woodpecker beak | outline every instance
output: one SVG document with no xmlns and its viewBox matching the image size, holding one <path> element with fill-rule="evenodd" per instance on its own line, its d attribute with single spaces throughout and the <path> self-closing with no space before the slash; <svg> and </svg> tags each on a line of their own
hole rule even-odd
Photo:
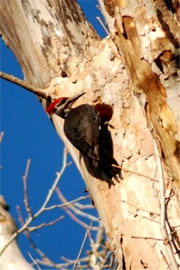
<svg viewBox="0 0 180 270">
<path fill-rule="evenodd" d="M 85 94 L 85 92 L 81 92 L 83 93 L 74 96 L 70 98 L 67 98 L 67 99 L 64 105 L 64 108 L 71 108 L 71 107 L 77 99 L 78 99 Z M 58 108 L 58 105 L 57 106 Z"/>
<path fill-rule="evenodd" d="M 60 99 L 62 100 L 58 103 L 57 103 L 55 111 L 56 114 L 63 118 L 66 118 L 67 114 L 70 112 L 71 108 L 71 107 L 77 99 L 81 97 L 81 96 L 85 94 L 85 92 L 81 92 L 83 93 L 74 96 L 70 98 L 68 98 Z"/>
</svg>

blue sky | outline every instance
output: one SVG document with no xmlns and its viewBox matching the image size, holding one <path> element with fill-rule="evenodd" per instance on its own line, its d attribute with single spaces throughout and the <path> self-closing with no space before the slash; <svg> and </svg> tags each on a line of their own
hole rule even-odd
<svg viewBox="0 0 180 270">
<path fill-rule="evenodd" d="M 63 150 L 63 144 L 56 133 L 54 128 L 36 97 L 19 87 L 7 82 L 0 80 L 1 119 L 0 124 L 0 131 L 4 131 L 4 136 L 1 145 L 1 179 L 0 192 L 11 207 L 11 213 L 19 225 L 16 205 L 20 206 L 24 220 L 27 216 L 23 201 L 23 183 L 22 178 L 25 171 L 27 161 L 30 157 L 32 161 L 29 173 L 28 180 L 29 200 L 33 211 L 37 211 L 45 199 L 48 190 L 51 186 L 56 176 L 56 172 L 60 170 L 62 162 Z M 49 222 L 61 215 L 65 215 L 64 219 L 56 224 L 52 227 L 44 228 L 32 234 L 33 239 L 38 247 L 54 262 L 60 262 L 60 257 L 64 256 L 74 260 L 77 256 L 86 231 L 74 222 L 60 210 L 55 210 L 48 214 L 44 214 L 38 218 L 34 225 L 43 222 Z M 65 197 L 69 200 L 85 195 L 83 192 L 85 185 L 78 171 L 73 163 L 66 171 L 61 180 L 59 186 Z M 1 57 L 0 70 L 23 79 L 23 74 L 13 54 L 5 45 L 1 39 L 0 41 Z M 86 15 L 102 38 L 105 34 L 103 28 L 96 19 L 96 16 L 100 16 L 100 12 L 96 7 L 97 1 L 93 0 L 81 0 L 80 3 Z M 34 257 L 38 257 L 23 234 L 19 239 L 20 248 L 26 258 L 30 261 L 29 257 L 27 254 L 28 250 Z M 50 204 L 58 203 L 57 196 L 54 196 Z M 67 160 L 71 160 L 70 155 Z M 86 247 L 89 245 L 87 241 Z"/>
</svg>

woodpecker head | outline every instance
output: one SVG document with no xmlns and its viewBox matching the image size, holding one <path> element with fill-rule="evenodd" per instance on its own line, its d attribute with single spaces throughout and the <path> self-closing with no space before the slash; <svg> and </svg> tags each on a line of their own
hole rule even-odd
<svg viewBox="0 0 180 270">
<path fill-rule="evenodd" d="M 72 109 L 71 107 L 77 99 L 81 97 L 81 96 L 85 94 L 85 92 L 81 92 L 83 93 L 74 96 L 70 98 L 66 97 L 62 97 L 57 99 L 53 102 L 46 108 L 46 112 L 50 113 L 48 114 L 54 113 L 61 117 L 65 119 L 67 115 L 70 111 Z"/>
</svg>

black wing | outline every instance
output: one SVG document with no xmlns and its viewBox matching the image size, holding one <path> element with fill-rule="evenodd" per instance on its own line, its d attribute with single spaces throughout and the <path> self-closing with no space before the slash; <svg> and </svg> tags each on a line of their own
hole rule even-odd
<svg viewBox="0 0 180 270">
<path fill-rule="evenodd" d="M 88 104 L 83 104 L 76 108 L 71 110 L 68 114 L 65 120 L 64 125 L 64 130 L 65 134 L 71 143 L 82 153 L 88 156 L 93 159 L 98 160 L 99 160 L 99 142 L 100 122 L 100 118 L 98 113 L 94 108 L 94 107 Z"/>
</svg>

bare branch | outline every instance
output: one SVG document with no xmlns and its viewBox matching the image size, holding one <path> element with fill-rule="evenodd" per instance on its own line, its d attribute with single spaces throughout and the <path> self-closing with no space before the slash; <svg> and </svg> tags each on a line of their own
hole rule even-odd
<svg viewBox="0 0 180 270">
<path fill-rule="evenodd" d="M 32 239 L 30 235 L 30 232 L 27 230 L 25 230 L 24 233 L 27 238 L 28 239 L 30 243 L 32 248 L 36 251 L 38 255 L 42 257 L 43 261 L 45 261 L 49 262 L 50 260 L 36 245 Z M 23 227 L 24 224 L 24 222 L 21 212 L 20 207 L 17 207 L 18 214 L 20 223 L 21 223 Z M 37 260 L 32 259 L 34 260 L 32 261 L 36 264 L 34 265 L 37 265 Z M 29 253 L 28 253 L 30 257 L 31 257 Z"/>
<path fill-rule="evenodd" d="M 52 209 L 62 208 L 66 206 L 69 206 L 71 204 L 77 204 L 75 203 L 81 200 L 84 200 L 90 197 L 89 196 L 88 194 L 87 196 L 83 196 L 79 197 L 78 198 L 68 202 L 57 205 L 50 206 L 45 208 L 44 210 L 47 211 L 54 210 Z M 83 206 L 85 207 L 84 204 Z"/>
<path fill-rule="evenodd" d="M 75 215 L 68 209 L 66 208 L 68 207 L 64 207 L 65 212 L 69 215 L 72 219 L 73 220 L 77 223 L 81 225 L 83 227 L 87 229 L 89 229 L 89 225 L 88 225 L 84 222 L 77 218 L 76 215 Z M 95 230 L 94 226 L 92 229 L 93 230 Z"/>
<path fill-rule="evenodd" d="M 3 72 L 0 72 L 0 78 L 1 78 L 8 81 L 13 83 L 29 91 L 30 92 L 39 96 L 46 99 L 47 97 L 46 93 L 42 89 L 30 84 L 30 83 L 24 81 L 18 78 Z"/>
<path fill-rule="evenodd" d="M 31 209 L 29 205 L 28 194 L 27 183 L 28 175 L 31 163 L 31 159 L 28 159 L 25 171 L 25 175 L 23 177 L 24 194 L 24 202 L 26 209 L 26 210 L 30 217 L 33 216 L 32 210 Z"/>
<path fill-rule="evenodd" d="M 146 236 L 148 237 L 144 236 L 131 236 L 132 239 L 138 239 L 151 240 L 159 241 L 163 241 L 163 239 L 152 237 L 150 237 Z"/>
<path fill-rule="evenodd" d="M 92 227 L 92 223 L 93 223 L 92 221 L 91 224 L 90 223 L 89 228 L 86 232 L 81 246 L 77 257 L 75 262 L 73 266 L 73 270 L 74 270 L 77 264 L 82 252 L 87 238 L 90 231 Z"/>
<path fill-rule="evenodd" d="M 99 16 L 96 16 L 96 18 L 99 22 L 103 28 L 107 35 L 111 35 L 110 34 L 107 28 L 104 24 Z"/>
<path fill-rule="evenodd" d="M 37 268 L 38 270 L 42 270 L 36 261 L 33 257 L 29 251 L 28 254 L 34 264 Z"/>
<path fill-rule="evenodd" d="M 63 160 L 63 164 L 60 172 L 56 174 L 58 175 L 57 176 L 50 190 L 49 191 L 49 192 L 42 206 L 38 212 L 33 216 L 36 217 L 40 214 L 38 213 L 42 213 L 46 207 L 52 197 L 53 194 L 63 174 L 67 166 L 67 152 L 65 147 L 64 149 Z"/>
<path fill-rule="evenodd" d="M 159 182 L 158 181 L 158 179 L 156 179 L 147 175 L 143 174 L 139 172 L 130 170 L 118 165 L 113 164 L 112 166 L 116 168 L 119 168 L 123 170 L 124 171 L 138 175 L 146 178 L 151 180 Z"/>
<path fill-rule="evenodd" d="M 82 210 L 83 209 L 94 209 L 94 206 L 92 204 L 88 204 L 84 205 L 80 203 L 76 202 L 75 204 L 74 202 L 74 206 Z M 88 196 L 89 198 L 89 195 Z"/>
<path fill-rule="evenodd" d="M 87 218 L 90 219 L 90 220 L 95 222 L 96 220 L 98 223 L 99 219 L 99 218 L 93 216 L 87 213 L 85 213 L 82 211 L 81 211 L 73 206 L 74 205 L 69 204 L 68 207 L 69 209 L 70 207 L 72 211 L 77 215 L 79 215 Z M 57 192 L 60 199 L 62 201 L 65 203 L 67 202 L 67 201 L 60 190 L 61 189 L 57 189 Z"/>
<path fill-rule="evenodd" d="M 60 216 L 60 217 L 52 221 L 47 223 L 43 223 L 39 225 L 32 227 L 30 227 L 28 228 L 29 232 L 32 232 L 36 230 L 41 229 L 45 227 L 54 225 L 56 223 L 64 218 L 64 216 Z"/>
<path fill-rule="evenodd" d="M 94 267 L 97 262 L 98 258 L 99 260 L 103 266 L 105 262 L 105 261 L 103 257 L 101 255 L 99 251 L 100 245 L 102 248 L 102 245 L 104 229 L 101 223 L 100 225 L 97 232 L 96 238 L 94 241 L 92 237 L 91 238 L 91 233 L 89 233 L 89 238 L 92 250 L 93 259 L 90 259 L 90 264 L 92 268 Z M 95 257 L 96 259 L 93 258 Z M 105 252 L 105 249 L 104 250 Z"/>
</svg>

